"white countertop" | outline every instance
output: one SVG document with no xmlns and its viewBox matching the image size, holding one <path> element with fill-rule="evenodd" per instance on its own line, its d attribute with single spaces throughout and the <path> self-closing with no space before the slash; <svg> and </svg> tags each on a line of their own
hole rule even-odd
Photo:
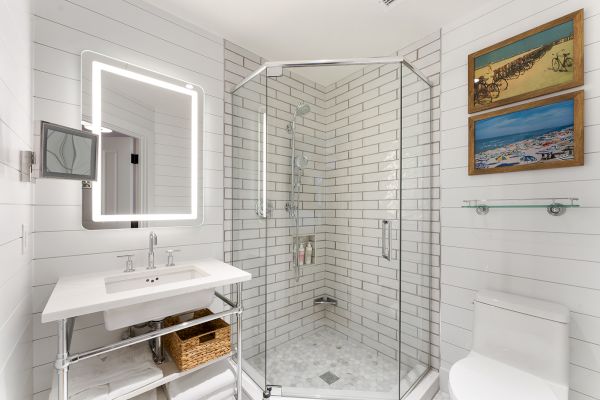
<svg viewBox="0 0 600 400">
<path fill-rule="evenodd" d="M 121 270 L 104 271 L 100 273 L 85 274 L 60 278 L 51 295 L 41 316 L 41 322 L 45 323 L 78 316 L 170 297 L 223 286 L 250 280 L 252 274 L 215 259 L 204 259 L 199 261 L 183 262 L 179 266 L 197 266 L 210 276 L 187 280 L 183 282 L 169 283 L 153 287 L 147 287 L 115 293 L 107 293 L 104 280 L 109 277 L 121 276 L 125 277 L 131 274 L 152 271 L 141 268 L 132 273 L 126 273 Z M 157 270 L 165 268 L 178 268 L 176 267 L 157 267 Z"/>
</svg>

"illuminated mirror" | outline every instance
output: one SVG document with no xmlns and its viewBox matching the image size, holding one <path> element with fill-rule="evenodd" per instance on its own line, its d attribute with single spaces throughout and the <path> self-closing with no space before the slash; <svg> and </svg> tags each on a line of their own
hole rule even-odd
<svg viewBox="0 0 600 400">
<path fill-rule="evenodd" d="M 98 165 L 97 182 L 91 182 L 90 193 L 84 193 L 83 226 L 92 229 L 147 225 L 154 225 L 151 221 L 202 221 L 202 158 L 204 93 L 201 87 L 86 50 L 82 55 L 82 128 L 98 136 Z"/>
</svg>

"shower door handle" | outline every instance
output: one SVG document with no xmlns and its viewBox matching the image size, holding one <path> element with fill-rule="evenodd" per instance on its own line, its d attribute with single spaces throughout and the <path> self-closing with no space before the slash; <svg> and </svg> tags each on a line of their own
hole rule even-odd
<svg viewBox="0 0 600 400">
<path fill-rule="evenodd" d="M 391 259 L 390 254 L 391 256 L 391 224 L 389 220 L 382 220 L 382 257 L 388 261 Z"/>
</svg>

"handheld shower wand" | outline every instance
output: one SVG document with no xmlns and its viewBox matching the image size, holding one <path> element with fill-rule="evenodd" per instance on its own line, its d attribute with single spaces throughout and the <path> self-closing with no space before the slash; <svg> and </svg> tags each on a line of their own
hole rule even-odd
<svg viewBox="0 0 600 400">
<path fill-rule="evenodd" d="M 310 106 L 301 102 L 297 106 L 293 114 L 292 121 L 288 124 L 287 129 L 291 136 L 292 146 L 291 171 L 291 189 L 290 200 L 286 206 L 289 216 L 295 219 L 292 248 L 293 256 L 292 256 L 296 282 L 299 281 L 301 275 L 298 263 L 298 246 L 299 216 L 299 192 L 301 188 L 300 178 L 300 174 L 308 163 L 308 158 L 303 154 L 300 155 L 296 154 L 296 118 L 307 114 L 310 110 Z"/>
</svg>

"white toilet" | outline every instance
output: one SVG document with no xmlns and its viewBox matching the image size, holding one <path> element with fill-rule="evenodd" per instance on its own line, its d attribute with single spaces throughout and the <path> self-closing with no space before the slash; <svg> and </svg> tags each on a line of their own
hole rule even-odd
<svg viewBox="0 0 600 400">
<path fill-rule="evenodd" d="M 558 304 L 496 291 L 482 291 L 477 294 L 475 302 L 473 348 L 467 357 L 455 363 L 450 370 L 449 379 L 449 392 L 452 400 L 567 400 L 569 388 L 569 312 L 567 308 Z"/>
</svg>

